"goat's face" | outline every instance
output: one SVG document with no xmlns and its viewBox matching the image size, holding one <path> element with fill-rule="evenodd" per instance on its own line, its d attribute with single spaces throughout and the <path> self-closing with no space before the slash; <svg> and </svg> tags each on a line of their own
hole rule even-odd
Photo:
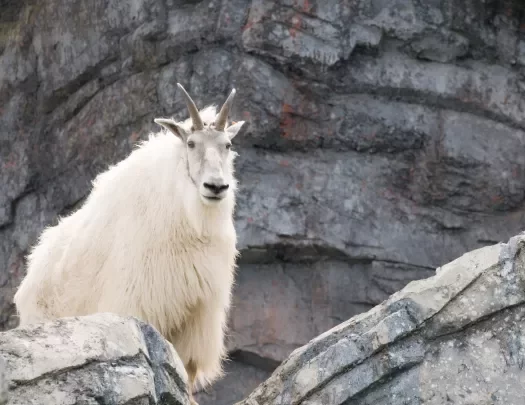
<svg viewBox="0 0 525 405">
<path fill-rule="evenodd" d="M 156 123 L 166 128 L 181 139 L 185 146 L 188 174 L 197 189 L 204 204 L 209 205 L 217 204 L 232 192 L 233 172 L 233 161 L 234 153 L 230 149 L 232 140 L 245 122 L 243 120 L 226 127 L 228 113 L 235 93 L 234 88 L 228 98 L 215 118 L 215 122 L 209 123 L 204 123 L 194 102 L 181 85 L 178 84 L 186 101 L 192 123 L 191 130 L 185 129 L 183 125 L 169 119 L 154 119 Z"/>
<path fill-rule="evenodd" d="M 234 152 L 231 151 L 231 139 L 226 132 L 218 131 L 211 128 L 207 128 L 203 130 L 194 132 L 189 135 L 185 141 L 189 175 L 193 182 L 197 187 L 203 202 L 207 205 L 216 204 L 226 197 L 231 190 L 231 182 L 233 181 L 232 162 Z"/>
</svg>

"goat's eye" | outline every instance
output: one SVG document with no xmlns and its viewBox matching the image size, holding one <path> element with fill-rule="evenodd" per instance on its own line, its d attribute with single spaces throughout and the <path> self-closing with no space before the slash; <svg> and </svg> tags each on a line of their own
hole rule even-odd
<svg viewBox="0 0 525 405">
<path fill-rule="evenodd" d="M 193 141 L 189 141 L 187 144 L 189 148 L 193 148 L 195 147 L 195 143 Z"/>
<path fill-rule="evenodd" d="M 230 149 L 232 145 L 233 144 L 230 143 L 226 144 L 226 149 Z"/>
</svg>

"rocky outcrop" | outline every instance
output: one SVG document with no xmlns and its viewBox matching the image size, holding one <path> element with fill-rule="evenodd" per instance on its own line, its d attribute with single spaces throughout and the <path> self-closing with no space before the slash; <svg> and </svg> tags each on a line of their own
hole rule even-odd
<svg viewBox="0 0 525 405">
<path fill-rule="evenodd" d="M 15 329 L 0 334 L 0 361 L 6 361 L 6 378 L 9 388 L 7 405 L 78 404 L 117 404 L 121 405 L 158 404 L 189 405 L 186 387 L 187 376 L 184 368 L 172 345 L 166 342 L 154 328 L 133 318 L 123 318 L 110 314 L 98 314 L 89 316 L 70 318 Z"/>
<path fill-rule="evenodd" d="M 503 243 L 472 251 L 437 269 L 435 275 L 425 280 L 414 281 L 382 303 L 366 313 L 358 315 L 319 336 L 293 352 L 268 379 L 237 405 L 416 405 L 469 404 L 522 405 L 525 389 L 522 383 L 525 374 L 525 232 Z M 134 318 L 122 318 L 112 314 L 98 314 L 84 317 L 66 318 L 0 333 L 0 404 L 71 404 L 88 403 L 189 405 L 186 389 L 187 374 L 172 345 L 166 342 L 154 328 Z M 226 404 L 225 398 L 244 394 L 233 381 L 240 376 L 249 386 L 262 377 L 248 367 L 242 376 L 229 373 L 217 389 L 211 394 L 200 394 L 203 403 Z M 5 383 L 9 384 L 9 394 L 5 396 Z"/>
<path fill-rule="evenodd" d="M 437 269 L 435 276 L 425 280 L 414 281 L 380 305 L 337 326 L 298 349 L 261 385 L 246 399 L 236 405 L 373 405 L 420 405 L 467 404 L 520 405 L 525 397 L 525 310 L 525 233 L 503 243 L 475 250 Z"/>
<path fill-rule="evenodd" d="M 414 279 L 429 277 L 435 268 L 473 249 L 503 241 L 520 231 L 525 220 L 525 124 L 524 117 L 525 29 L 522 0 L 454 0 L 432 1 L 400 0 L 136 0 L 132 2 L 83 0 L 3 1 L 0 16 L 0 328 L 7 329 L 16 325 L 11 298 L 24 273 L 24 256 L 43 228 L 82 204 L 97 173 L 126 156 L 136 141 L 146 138 L 156 116 L 185 116 L 184 102 L 175 89 L 179 80 L 199 103 L 222 103 L 233 85 L 238 89 L 232 119 L 247 119 L 248 126 L 234 141 L 240 155 L 236 165 L 240 183 L 236 222 L 241 258 L 231 320 L 230 349 L 240 359 L 270 369 L 315 336 L 357 314 L 369 310 Z"/>
</svg>

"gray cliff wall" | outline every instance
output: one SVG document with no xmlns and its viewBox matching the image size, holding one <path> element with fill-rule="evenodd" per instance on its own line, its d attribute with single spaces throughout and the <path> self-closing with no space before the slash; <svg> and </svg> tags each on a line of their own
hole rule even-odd
<svg viewBox="0 0 525 405">
<path fill-rule="evenodd" d="M 158 128 L 152 121 L 155 116 L 186 116 L 185 106 L 175 87 L 179 80 L 201 105 L 222 102 L 233 85 L 238 89 L 233 117 L 250 123 L 236 139 L 240 187 L 236 221 L 242 253 L 231 321 L 230 347 L 240 361 L 230 364 L 231 373 L 259 380 L 294 349 L 337 324 L 376 305 L 411 281 L 433 275 L 433 269 L 473 249 L 506 240 L 523 229 L 525 190 L 525 24 L 523 1 L 446 0 L 442 1 L 392 0 L 284 0 L 272 2 L 264 0 L 136 0 L 128 2 L 83 0 L 0 1 L 0 324 L 4 330 L 16 325 L 11 298 L 24 272 L 24 256 L 43 228 L 80 205 L 97 173 L 128 155 L 134 143 Z"/>
</svg>

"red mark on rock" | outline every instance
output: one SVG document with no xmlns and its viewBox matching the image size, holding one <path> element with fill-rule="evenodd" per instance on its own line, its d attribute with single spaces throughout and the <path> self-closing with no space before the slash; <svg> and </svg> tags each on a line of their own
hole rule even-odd
<svg viewBox="0 0 525 405">
<path fill-rule="evenodd" d="M 11 275 L 18 275 L 22 274 L 24 268 L 24 264 L 22 258 L 20 257 L 16 257 L 12 264 L 9 266 L 9 270 L 8 270 Z"/>
<path fill-rule="evenodd" d="M 5 169 L 11 169 L 16 167 L 16 162 L 15 160 L 11 160 L 3 164 L 4 168 Z"/>
<path fill-rule="evenodd" d="M 280 165 L 284 167 L 287 167 L 291 164 L 286 160 L 281 160 L 279 163 Z"/>
<path fill-rule="evenodd" d="M 388 199 L 392 199 L 397 200 L 399 199 L 395 193 L 391 188 L 385 188 L 381 190 L 380 194 L 383 198 Z"/>
<path fill-rule="evenodd" d="M 292 38 L 295 38 L 298 30 L 301 28 L 302 24 L 301 18 L 299 14 L 295 14 L 292 18 L 292 26 L 289 30 L 289 33 Z"/>
<path fill-rule="evenodd" d="M 253 223 L 253 218 L 252 217 L 248 217 L 247 220 L 248 223 Z"/>
<path fill-rule="evenodd" d="M 286 116 L 281 120 L 280 127 L 282 128 L 283 132 L 283 134 L 282 132 L 283 137 L 288 137 L 292 134 L 290 134 L 290 130 L 294 122 L 292 118 L 290 116 Z"/>
<path fill-rule="evenodd" d="M 282 112 L 285 113 L 292 113 L 294 110 L 292 106 L 286 103 L 283 103 Z"/>
<path fill-rule="evenodd" d="M 132 132 L 129 138 L 130 142 L 136 142 L 139 137 L 139 134 L 136 132 Z"/>
<path fill-rule="evenodd" d="M 281 116 L 280 127 L 282 131 L 282 136 L 285 137 L 289 137 L 294 124 L 294 119 L 289 115 L 294 111 L 292 106 L 286 103 L 284 103 L 282 107 Z"/>
<path fill-rule="evenodd" d="M 246 24 L 242 27 L 242 31 L 248 30 L 249 29 L 253 27 L 254 23 L 252 20 L 248 20 Z"/>
<path fill-rule="evenodd" d="M 311 5 L 309 0 L 303 0 L 303 12 L 310 14 L 311 12 L 312 5 Z"/>
</svg>

